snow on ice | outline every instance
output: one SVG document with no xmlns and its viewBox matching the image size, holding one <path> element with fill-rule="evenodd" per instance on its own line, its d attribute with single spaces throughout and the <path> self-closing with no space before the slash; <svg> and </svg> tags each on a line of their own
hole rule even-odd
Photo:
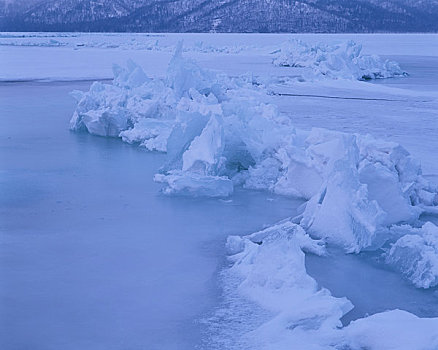
<svg viewBox="0 0 438 350">
<path fill-rule="evenodd" d="M 342 327 L 341 318 L 354 307 L 348 299 L 334 297 L 327 289 L 319 287 L 315 280 L 306 273 L 304 252 L 317 255 L 325 254 L 323 243 L 308 236 L 301 226 L 294 224 L 288 219 L 278 224 L 259 232 L 243 237 L 229 237 L 227 244 L 230 260 L 233 265 L 228 272 L 241 280 L 238 287 L 240 293 L 271 312 L 272 316 L 264 324 L 243 336 L 246 348 L 259 349 L 310 349 L 315 350 L 340 349 L 359 350 L 363 349 L 394 350 L 432 350 L 438 348 L 438 318 L 423 319 L 402 310 L 394 310 L 380 313 L 351 322 L 348 326 Z"/>
<path fill-rule="evenodd" d="M 378 55 L 366 55 L 362 54 L 362 46 L 353 41 L 349 41 L 338 45 L 332 45 L 322 44 L 310 45 L 300 40 L 295 39 L 283 43 L 280 49 L 274 52 L 275 56 L 272 63 L 277 66 L 301 68 L 308 68 L 311 70 L 304 72 L 302 79 L 306 80 L 317 79 L 323 77 L 334 79 L 347 79 L 366 80 L 399 77 L 407 76 L 406 72 L 402 71 L 397 62 L 387 60 L 383 61 Z"/>
<path fill-rule="evenodd" d="M 289 348 L 322 349 L 323 337 L 321 333 L 332 332 L 342 325 L 339 318 L 352 309 L 352 304 L 345 298 L 334 298 L 327 289 L 320 289 L 316 281 L 306 273 L 304 251 L 319 254 L 324 254 L 324 248 L 320 241 L 314 240 L 307 235 L 301 227 L 287 220 L 272 227 L 242 238 L 233 236 L 228 238 L 227 245 L 233 265 L 230 272 L 239 275 L 242 281 L 239 286 L 239 291 L 253 301 L 274 314 L 273 318 L 246 337 L 253 340 L 251 345 L 256 349 L 284 349 Z"/>
<path fill-rule="evenodd" d="M 149 150 L 167 152 L 167 160 L 155 180 L 164 184 L 164 194 L 221 197 L 229 196 L 237 186 L 299 197 L 307 201 L 302 207 L 301 214 L 250 236 L 229 238 L 228 245 L 234 270 L 242 279 L 240 289 L 243 294 L 276 315 L 253 334 L 261 348 L 269 340 L 269 349 L 297 347 L 312 349 L 344 348 L 409 349 L 410 339 L 418 339 L 418 329 L 431 328 L 420 349 L 436 349 L 438 345 L 437 319 L 420 319 L 408 313 L 396 310 L 361 319 L 342 329 L 340 319 L 353 307 L 347 299 L 332 297 L 328 290 L 319 288 L 316 282 L 306 272 L 303 253 L 324 254 L 325 243 L 343 247 L 349 253 L 386 248 L 386 262 L 398 270 L 417 287 L 427 288 L 438 284 L 438 231 L 431 222 L 418 229 L 420 214 L 434 210 L 438 204 L 438 189 L 423 177 L 420 166 L 403 147 L 395 143 L 375 139 L 369 135 L 350 134 L 315 128 L 310 131 L 295 129 L 290 119 L 280 115 L 275 106 L 263 102 L 267 89 L 245 77 L 234 78 L 201 69 L 194 61 L 183 58 L 180 44 L 171 61 L 166 79 L 150 79 L 134 62 L 128 62 L 127 68 L 115 67 L 113 85 L 95 82 L 87 93 L 73 92 L 78 104 L 71 122 L 71 130 L 85 130 L 98 136 L 121 137 L 123 141 L 137 144 Z M 319 74 L 338 78 L 371 79 L 405 75 L 396 64 L 360 54 L 360 46 L 350 42 L 344 46 L 330 47 L 311 47 L 301 43 L 290 45 L 280 52 L 274 63 L 281 65 L 312 67 Z M 403 338 L 393 336 L 404 332 Z"/>
</svg>

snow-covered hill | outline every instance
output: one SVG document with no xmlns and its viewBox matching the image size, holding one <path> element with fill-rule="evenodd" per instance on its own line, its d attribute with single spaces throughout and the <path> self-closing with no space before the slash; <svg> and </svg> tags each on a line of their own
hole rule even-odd
<svg viewBox="0 0 438 350">
<path fill-rule="evenodd" d="M 207 32 L 211 31 L 226 32 L 401 32 L 413 32 L 438 31 L 438 0 L 432 0 L 303 0 L 299 1 L 283 0 L 101 0 L 36 0 L 31 3 L 4 0 L 0 5 L 0 29 L 10 31 L 36 30 L 107 31 L 138 31 Z"/>
</svg>

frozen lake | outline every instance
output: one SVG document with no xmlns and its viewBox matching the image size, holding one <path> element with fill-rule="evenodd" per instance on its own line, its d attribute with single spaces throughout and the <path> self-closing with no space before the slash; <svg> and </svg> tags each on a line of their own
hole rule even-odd
<svg viewBox="0 0 438 350">
<path fill-rule="evenodd" d="M 230 235 L 246 235 L 294 214 L 301 201 L 264 192 L 238 190 L 228 200 L 173 197 L 160 194 L 161 185 L 153 182 L 153 176 L 164 162 L 165 155 L 145 151 L 115 139 L 70 132 L 67 127 L 76 103 L 68 94 L 74 89 L 87 90 L 92 82 L 81 79 L 110 77 L 111 62 L 121 63 L 129 57 L 136 58 L 150 76 L 162 76 L 175 44 L 182 35 L 133 36 L 130 44 L 124 47 L 128 35 L 84 35 L 55 38 L 66 45 L 58 47 L 43 35 L 32 38 L 2 35 L 0 41 L 1 70 L 0 80 L 48 80 L 52 82 L 0 82 L 0 193 L 0 348 L 9 350 L 106 349 L 203 349 L 212 329 L 199 321 L 209 316 L 223 300 L 218 274 L 226 264 L 225 239 Z M 423 165 L 424 172 L 431 179 L 438 180 L 438 51 L 438 35 L 399 35 L 323 36 L 301 35 L 310 41 L 350 39 L 362 40 L 369 50 L 398 61 L 411 75 L 407 78 L 367 83 L 278 85 L 275 91 L 296 96 L 269 96 L 270 101 L 299 128 L 323 127 L 342 131 L 364 133 L 403 144 Z M 377 264 L 372 254 L 346 255 L 331 248 L 328 257 L 306 256 L 308 273 L 336 296 L 349 298 L 356 307 L 342 319 L 345 324 L 368 314 L 399 308 L 423 317 L 438 317 L 438 289 L 417 290 L 398 274 Z M 286 36 L 223 35 L 218 37 L 193 34 L 184 36 L 189 49 L 186 54 L 198 60 L 203 67 L 224 70 L 232 76 L 250 71 L 263 75 L 286 76 L 293 74 L 283 68 L 266 67 L 272 58 L 256 45 L 269 46 L 285 41 Z M 234 53 L 191 51 L 199 40 L 224 47 L 247 47 L 243 52 Z M 162 50 L 145 50 L 142 44 L 159 40 Z M 385 43 L 388 38 L 394 41 L 393 53 Z M 438 224 L 436 215 L 428 219 Z M 28 62 L 32 54 L 35 65 Z"/>
<path fill-rule="evenodd" d="M 238 191 L 230 201 L 172 198 L 158 194 L 161 187 L 152 181 L 153 175 L 164 159 L 162 155 L 147 153 L 120 141 L 69 132 L 68 124 L 75 102 L 68 94 L 72 89 L 87 89 L 88 83 L 4 84 L 0 86 L 1 191 L 0 300 L 0 348 L 5 349 L 142 349 L 193 349 L 200 340 L 201 325 L 196 321 L 214 305 L 219 293 L 215 275 L 225 259 L 225 240 L 228 235 L 247 234 L 290 215 L 297 205 L 296 201 L 264 193 Z"/>
</svg>

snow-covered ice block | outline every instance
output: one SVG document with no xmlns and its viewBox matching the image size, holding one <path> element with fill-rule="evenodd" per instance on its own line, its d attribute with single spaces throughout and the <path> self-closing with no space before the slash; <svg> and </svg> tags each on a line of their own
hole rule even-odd
<svg viewBox="0 0 438 350">
<path fill-rule="evenodd" d="M 252 331 L 250 337 L 259 349 L 280 349 L 282 343 L 287 344 L 291 349 L 298 345 L 306 346 L 319 341 L 315 336 L 323 330 L 332 331 L 341 326 L 340 318 L 352 308 L 352 304 L 345 298 L 334 298 L 328 290 L 319 287 L 315 280 L 307 274 L 305 266 L 305 255 L 303 250 L 319 254 L 324 254 L 324 247 L 320 241 L 312 240 L 301 227 L 293 223 L 288 219 L 264 230 L 245 237 L 230 236 L 227 241 L 228 250 L 230 254 L 229 258 L 233 264 L 229 273 L 237 275 L 241 280 L 238 290 L 243 295 L 272 313 L 272 317 L 260 327 Z"/>
<path fill-rule="evenodd" d="M 342 328 L 341 317 L 351 310 L 353 306 L 346 298 L 334 298 L 327 289 L 319 288 L 315 280 L 306 273 L 304 251 L 316 254 L 325 254 L 325 248 L 321 241 L 311 239 L 302 228 L 288 219 L 263 230 L 245 237 L 231 236 L 227 239 L 227 247 L 232 265 L 225 276 L 230 279 L 238 277 L 238 293 L 268 312 L 264 314 L 264 321 L 260 322 L 246 334 L 242 335 L 246 348 L 283 350 L 284 349 L 300 349 L 331 350 L 348 349 L 352 350 L 373 349 L 379 350 L 396 349 L 409 350 L 413 349 L 436 350 L 438 345 L 438 318 L 429 319 L 421 318 L 402 310 L 394 310 L 380 313 L 351 322 L 348 326 Z"/>
<path fill-rule="evenodd" d="M 201 69 L 195 61 L 183 57 L 182 53 L 183 43 L 181 40 L 178 44 L 173 57 L 170 62 L 167 74 L 167 85 L 174 90 L 177 97 L 180 98 L 187 95 L 192 88 L 198 91 L 202 94 L 208 94 L 217 87 L 221 87 L 215 85 L 216 75 L 212 72 Z"/>
<path fill-rule="evenodd" d="M 121 131 L 127 129 L 129 125 L 129 112 L 122 107 L 127 97 L 122 93 L 118 87 L 97 82 L 91 85 L 89 92 L 85 93 L 79 91 L 75 91 L 71 94 L 78 102 L 76 110 L 70 122 L 70 128 L 73 130 L 87 130 L 89 133 L 100 136 L 104 136 L 117 137 Z"/>
<path fill-rule="evenodd" d="M 303 79 L 313 79 L 323 77 L 335 79 L 346 79 L 363 80 L 376 79 L 407 76 L 407 75 L 396 62 L 387 60 L 383 61 L 379 56 L 362 54 L 362 46 L 352 41 L 349 41 L 339 45 L 332 46 L 324 44 L 311 45 L 299 40 L 291 40 L 284 43 L 279 50 L 275 52 L 275 57 L 272 63 L 277 66 L 308 68 L 304 73 Z"/>
<path fill-rule="evenodd" d="M 142 68 L 135 63 L 131 60 L 127 60 L 127 67 L 125 68 L 115 64 L 113 65 L 113 69 L 114 79 L 113 84 L 120 87 L 125 88 L 131 89 L 142 85 L 150 80 L 145 73 Z"/>
<path fill-rule="evenodd" d="M 335 349 L 363 350 L 364 349 L 387 350 L 433 350 L 438 349 L 438 318 L 420 318 L 408 312 L 401 310 L 393 310 L 380 313 L 354 321 L 347 327 L 341 330 L 344 340 Z"/>
<path fill-rule="evenodd" d="M 427 222 L 420 228 L 413 228 L 407 225 L 392 228 L 392 233 L 397 236 L 401 236 L 392 246 L 386 257 L 386 262 L 402 273 L 408 279 L 418 288 L 426 288 L 433 287 L 438 285 L 438 227 L 431 222 Z"/>
<path fill-rule="evenodd" d="M 172 131 L 174 124 L 173 120 L 164 120 L 152 118 L 143 118 L 136 123 L 133 128 L 122 131 L 119 135 L 125 143 L 137 143 L 141 146 L 151 151 L 167 152 L 167 141 Z"/>
<path fill-rule="evenodd" d="M 349 166 L 348 162 L 339 160 L 336 164 L 332 174 L 322 187 L 320 192 L 309 200 L 304 211 L 301 224 L 308 232 L 317 237 L 327 239 L 331 242 L 344 247 L 347 252 L 358 252 L 366 248 L 371 249 L 379 242 L 385 240 L 378 237 L 385 233 L 382 225 L 385 214 L 381 209 L 376 201 L 369 200 L 367 189 L 366 185 L 359 183 L 357 171 Z"/>
<path fill-rule="evenodd" d="M 321 129 L 312 129 L 303 144 L 304 153 L 293 152 L 284 171 L 275 188 L 277 192 L 301 194 L 305 199 L 309 199 L 301 218 L 301 225 L 316 237 L 325 238 L 344 247 L 350 252 L 356 252 L 366 249 L 376 249 L 385 243 L 390 237 L 388 230 L 390 225 L 404 223 L 413 224 L 423 211 L 421 205 L 423 201 L 421 193 L 437 193 L 435 189 L 422 177 L 419 165 L 413 161 L 408 152 L 397 144 L 374 139 L 368 135 L 353 135 Z"/>
<path fill-rule="evenodd" d="M 101 136 L 118 137 L 121 131 L 126 130 L 128 126 L 128 119 L 124 111 L 120 109 L 114 110 L 92 110 L 82 114 L 78 118 L 78 124 L 81 124 L 86 127 L 87 131 L 91 134 Z"/>
</svg>

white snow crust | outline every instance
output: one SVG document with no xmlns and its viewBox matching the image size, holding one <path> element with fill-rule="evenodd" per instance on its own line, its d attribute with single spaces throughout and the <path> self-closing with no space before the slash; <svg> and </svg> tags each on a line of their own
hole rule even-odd
<svg viewBox="0 0 438 350">
<path fill-rule="evenodd" d="M 321 43 L 312 45 L 297 39 L 292 39 L 282 44 L 280 49 L 275 51 L 274 65 L 283 67 L 310 68 L 310 71 L 305 71 L 303 77 L 305 80 L 316 79 L 323 77 L 333 79 L 345 79 L 364 80 L 400 77 L 407 76 L 406 72 L 402 71 L 398 63 L 394 61 L 386 60 L 382 60 L 379 56 L 362 54 L 362 46 L 351 40 L 338 45 L 329 45 Z"/>
</svg>

